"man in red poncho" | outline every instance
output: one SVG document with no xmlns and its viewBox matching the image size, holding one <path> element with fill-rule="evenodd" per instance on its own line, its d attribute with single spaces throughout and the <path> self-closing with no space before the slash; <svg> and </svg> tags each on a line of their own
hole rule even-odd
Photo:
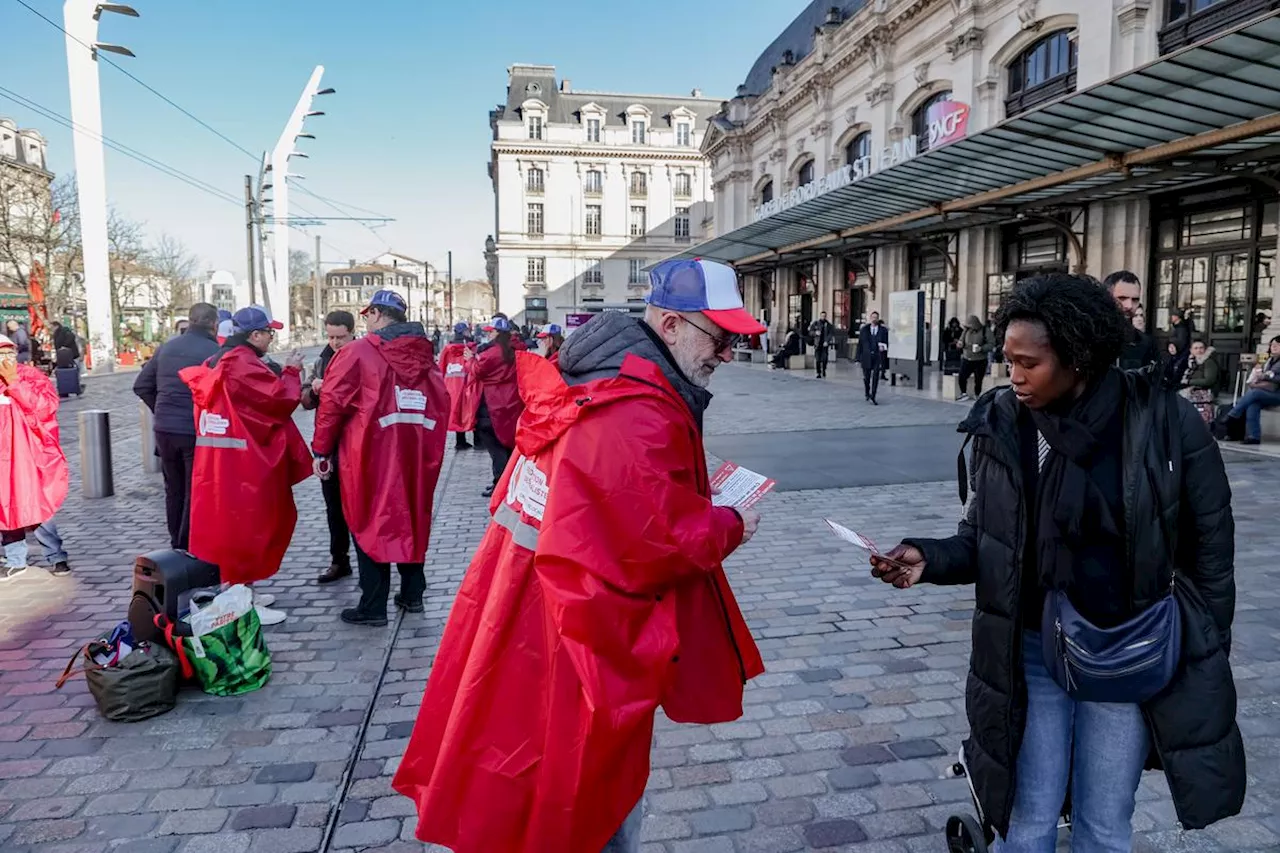
<svg viewBox="0 0 1280 853">
<path fill-rule="evenodd" d="M 391 563 L 397 564 L 402 587 L 394 603 L 410 613 L 422 613 L 426 584 L 423 565 L 429 542 L 434 492 L 443 458 L 449 408 L 443 377 L 435 365 L 432 346 L 421 324 L 406 321 L 406 302 L 391 290 L 376 291 L 364 313 L 369 334 L 341 349 L 329 365 L 316 418 L 312 447 L 318 473 L 324 476 L 330 457 L 337 453 L 343 510 L 355 542 L 361 592 L 360 604 L 341 613 L 344 623 L 372 626 L 386 626 Z"/>
<path fill-rule="evenodd" d="M 473 447 L 466 439 L 466 433 L 474 429 L 476 412 L 479 401 L 479 387 L 470 381 L 472 360 L 468 356 L 468 351 L 474 353 L 475 344 L 467 340 L 468 325 L 460 321 L 453 327 L 454 335 L 453 340 L 442 348 L 440 355 L 440 366 L 450 398 L 449 431 L 455 433 L 455 448 L 461 450 Z"/>
<path fill-rule="evenodd" d="M 26 533 L 52 519 L 65 499 L 68 489 L 68 464 L 59 442 L 59 429 L 56 415 L 60 399 L 51 381 L 37 369 L 25 363 L 19 364 L 16 343 L 0 334 L 0 447 L 4 447 L 7 464 L 0 471 L 0 527 L 7 565 L 0 572 L 0 581 L 12 580 L 27 569 Z"/>
<path fill-rule="evenodd" d="M 639 849 L 640 800 L 648 777 L 654 715 L 660 705 L 671 720 L 711 724 L 741 716 L 744 684 L 764 667 L 726 579 L 721 562 L 753 534 L 760 518 L 754 511 L 713 506 L 702 444 L 702 415 L 711 398 L 705 387 L 717 365 L 730 360 L 736 335 L 761 328 L 743 309 L 732 268 L 701 262 L 676 260 L 656 267 L 645 319 L 603 312 L 568 338 L 555 365 L 529 352 L 517 355 L 520 391 L 527 405 L 516 436 L 517 454 L 491 500 L 492 522 L 462 581 L 436 657 L 412 737 L 392 785 L 418 803 L 417 837 L 463 853 L 630 853 Z"/>
<path fill-rule="evenodd" d="M 273 576 L 279 568 L 292 537 L 297 515 L 291 487 L 311 474 L 311 457 L 292 416 L 300 401 L 302 355 L 296 351 L 290 355 L 279 378 L 264 360 L 279 326 L 257 305 L 234 313 L 235 332 L 222 350 L 202 365 L 183 369 L 179 374 L 192 390 L 197 431 L 192 483 L 189 552 L 201 559 L 219 566 L 223 584 L 252 584 Z M 264 625 L 278 624 L 286 619 L 284 611 L 268 609 L 269 599 L 255 591 L 255 606 Z"/>
</svg>

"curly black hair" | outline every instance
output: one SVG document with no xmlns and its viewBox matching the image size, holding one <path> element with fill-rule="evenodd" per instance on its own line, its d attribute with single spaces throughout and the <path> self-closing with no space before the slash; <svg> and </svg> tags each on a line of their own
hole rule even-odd
<svg viewBox="0 0 1280 853">
<path fill-rule="evenodd" d="M 1055 273 L 1035 276 L 1017 283 L 1001 305 L 994 318 L 996 339 L 1002 339 L 1010 323 L 1018 320 L 1038 322 L 1046 329 L 1051 345 L 1064 367 L 1077 369 L 1087 377 L 1100 375 L 1118 360 L 1131 332 L 1131 325 L 1111 295 L 1095 278 L 1085 275 Z"/>
</svg>

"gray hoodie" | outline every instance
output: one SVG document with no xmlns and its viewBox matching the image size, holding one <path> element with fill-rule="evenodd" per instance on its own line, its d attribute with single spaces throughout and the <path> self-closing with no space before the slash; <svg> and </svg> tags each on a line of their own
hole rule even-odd
<svg viewBox="0 0 1280 853">
<path fill-rule="evenodd" d="M 616 376 L 626 355 L 633 354 L 655 363 L 688 406 L 701 432 L 704 412 L 713 397 L 710 392 L 691 383 L 678 367 L 665 343 L 640 319 L 618 312 L 601 312 L 569 335 L 559 353 L 558 363 L 567 384 L 576 385 Z"/>
</svg>

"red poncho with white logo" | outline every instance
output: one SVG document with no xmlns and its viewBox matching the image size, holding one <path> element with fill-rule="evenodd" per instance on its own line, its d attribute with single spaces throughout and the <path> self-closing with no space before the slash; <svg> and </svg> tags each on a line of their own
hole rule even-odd
<svg viewBox="0 0 1280 853">
<path fill-rule="evenodd" d="M 0 481 L 0 530 L 18 530 L 40 524 L 52 518 L 64 501 L 68 491 L 68 464 L 60 446 L 57 416 L 59 399 L 52 382 L 37 369 L 26 364 L 18 364 L 15 382 L 7 387 L 0 385 L 0 448 L 4 449 L 5 463 Z"/>
<path fill-rule="evenodd" d="M 269 578 L 277 572 L 292 538 L 297 515 L 291 486 L 312 474 L 311 456 L 292 416 L 299 403 L 301 389 L 299 369 L 287 366 L 278 378 L 250 346 L 238 346 L 222 354 L 215 366 L 200 365 L 183 369 L 179 375 L 192 390 L 197 433 L 191 491 L 189 551 L 198 558 L 218 565 L 223 583 L 251 583 Z"/>
<path fill-rule="evenodd" d="M 468 432 L 474 429 L 476 413 L 480 398 L 480 387 L 471 380 L 471 360 L 465 356 L 468 350 L 474 353 L 475 344 L 454 342 L 444 346 L 440 356 L 440 367 L 450 399 L 448 431 L 455 432 Z"/>
<path fill-rule="evenodd" d="M 647 783 L 654 714 L 659 705 L 674 722 L 728 722 L 741 716 L 744 682 L 764 669 L 720 563 L 742 542 L 743 526 L 733 509 L 713 507 L 700 434 L 688 408 L 653 362 L 629 355 L 616 378 L 567 387 L 555 366 L 533 354 L 516 357 L 525 410 L 516 439 L 518 455 L 493 494 L 491 523 L 466 573 L 444 632 L 409 745 L 392 786 L 417 802 L 419 840 L 443 845 L 458 853 L 599 853 L 639 801 Z"/>
<path fill-rule="evenodd" d="M 421 334 L 408 333 L 386 338 L 375 332 L 340 349 L 327 369 L 315 422 L 312 450 L 323 457 L 337 453 L 344 516 L 360 548 L 377 562 L 414 563 L 424 561 L 430 536 L 434 491 L 442 464 L 446 439 L 449 399 L 441 372 L 436 369 L 431 342 Z"/>
</svg>

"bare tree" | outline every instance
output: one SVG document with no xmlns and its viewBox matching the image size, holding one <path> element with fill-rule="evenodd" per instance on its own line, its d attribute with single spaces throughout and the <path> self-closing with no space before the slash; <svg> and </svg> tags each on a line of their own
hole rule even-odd
<svg viewBox="0 0 1280 853">
<path fill-rule="evenodd" d="M 123 349 L 124 335 L 122 331 L 122 307 L 135 305 L 143 288 L 151 286 L 148 280 L 150 272 L 145 263 L 148 259 L 141 224 L 127 219 L 113 209 L 108 214 L 107 230 L 109 257 L 109 280 L 112 311 L 115 322 L 114 331 L 117 349 Z"/>
<path fill-rule="evenodd" d="M 311 254 L 301 250 L 291 249 L 289 253 L 289 276 L 290 310 L 291 317 L 295 325 L 309 325 L 302 320 L 312 317 L 313 305 L 314 282 L 312 281 L 313 269 Z"/>
<path fill-rule="evenodd" d="M 161 234 L 147 253 L 147 265 L 151 274 L 151 305 L 157 307 L 163 326 L 171 330 L 177 317 L 186 315 L 193 302 L 199 263 L 198 257 L 188 250 L 180 240 L 167 234 Z"/>
<path fill-rule="evenodd" d="M 42 306 L 48 313 L 59 315 L 65 309 L 68 272 L 73 274 L 78 250 L 79 222 L 74 179 L 70 177 L 51 182 L 46 175 L 15 167 L 0 167 L 0 280 L 22 289 L 31 297 L 31 283 L 34 273 L 44 289 L 46 300 L 53 296 L 54 306 Z"/>
</svg>

